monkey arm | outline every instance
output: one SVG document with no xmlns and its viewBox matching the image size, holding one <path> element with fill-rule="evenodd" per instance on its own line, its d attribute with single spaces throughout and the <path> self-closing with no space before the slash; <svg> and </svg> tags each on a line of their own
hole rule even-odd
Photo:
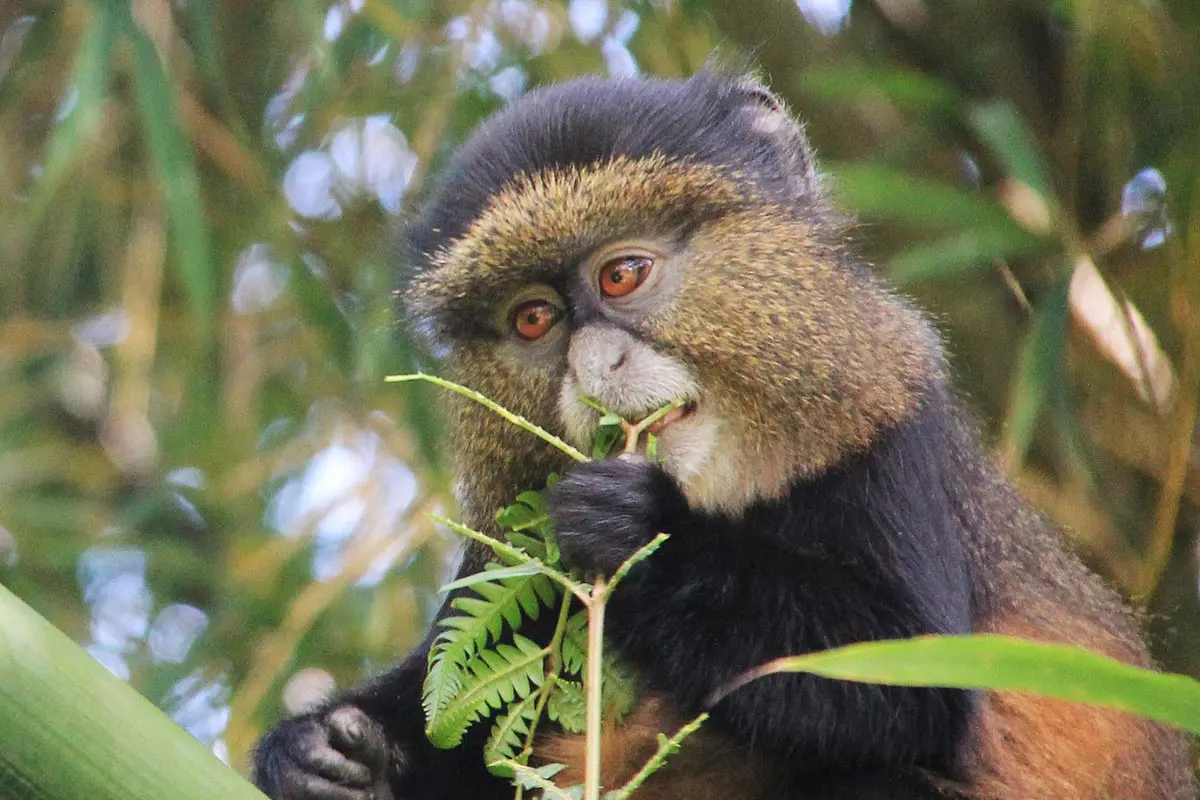
<svg viewBox="0 0 1200 800">
<path fill-rule="evenodd" d="M 922 614 L 906 586 L 895 584 L 868 563 L 839 563 L 831 558 L 792 551 L 760 538 L 750 546 L 744 532 L 699 524 L 681 532 L 614 593 L 609 610 L 611 643 L 637 666 L 653 689 L 669 692 L 687 711 L 701 710 L 710 696 L 745 672 L 772 659 L 862 641 L 951 632 Z M 764 677 L 736 690 L 711 709 L 715 720 L 753 748 L 786 755 L 816 770 L 823 765 L 906 766 L 915 764 L 951 771 L 973 705 L 967 692 L 889 687 L 831 680 L 809 675 L 792 674 Z"/>
<path fill-rule="evenodd" d="M 506 781 L 488 774 L 481 751 L 490 726 L 472 725 L 460 746 L 447 750 L 435 748 L 426 738 L 421 700 L 429 639 L 391 670 L 327 704 L 322 709 L 281 723 L 255 748 L 255 783 L 271 797 L 299 800 L 456 800 L 463 798 L 495 800 L 512 796 Z"/>
<path fill-rule="evenodd" d="M 465 797 L 480 798 L 507 797 L 512 794 L 507 782 L 487 773 L 482 753 L 489 726 L 480 724 L 469 728 L 462 744 L 452 749 L 439 749 L 430 743 L 424 732 L 425 717 L 421 703 L 429 640 L 407 655 L 396 667 L 355 690 L 342 701 L 352 703 L 381 725 L 393 763 L 391 785 L 397 800 L 448 800 Z"/>
<path fill-rule="evenodd" d="M 629 458 L 579 465 L 564 476 L 551 495 L 565 559 L 586 570 L 607 572 L 659 530 L 672 535 L 659 552 L 636 567 L 614 593 L 609 605 L 607 636 L 655 690 L 669 693 L 685 710 L 700 711 L 714 694 L 747 671 L 773 659 L 862 641 L 969 632 L 974 595 L 960 518 L 945 477 L 956 444 L 936 406 L 931 413 L 887 433 L 872 449 L 825 476 L 797 481 L 786 498 L 755 503 L 737 517 L 690 508 L 677 484 L 656 465 Z M 963 691 L 878 686 L 791 674 L 765 677 L 735 691 L 711 708 L 715 722 L 755 749 L 787 755 L 816 769 L 829 764 L 895 767 L 919 765 L 954 774 L 974 705 L 972 694 Z"/>
</svg>

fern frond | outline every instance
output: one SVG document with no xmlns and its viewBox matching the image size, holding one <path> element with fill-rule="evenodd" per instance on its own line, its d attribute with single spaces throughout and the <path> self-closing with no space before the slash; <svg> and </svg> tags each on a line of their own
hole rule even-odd
<svg viewBox="0 0 1200 800">
<path fill-rule="evenodd" d="M 426 737 L 437 747 L 450 748 L 458 745 L 469 726 L 482 717 L 519 697 L 528 697 L 532 687 L 540 687 L 545 678 L 544 665 L 550 649 L 540 647 L 525 637 L 514 635 L 512 644 L 499 644 L 493 649 L 483 649 L 465 665 L 463 672 L 471 674 L 469 679 L 463 681 L 460 691 L 453 695 L 445 706 L 427 715 Z"/>
<path fill-rule="evenodd" d="M 432 659 L 423 684 L 422 701 L 427 727 L 436 717 L 462 689 L 463 675 L 463 665 L 449 658 Z"/>
<path fill-rule="evenodd" d="M 534 693 L 508 705 L 504 714 L 497 718 L 484 749 L 484 760 L 489 765 L 507 759 L 515 759 L 523 748 L 525 740 L 530 731 L 530 726 L 536 716 L 538 695 Z M 513 777 L 511 772 L 497 772 L 503 777 Z"/>
<path fill-rule="evenodd" d="M 498 640 L 506 622 L 515 633 L 519 626 L 523 615 L 537 620 L 543 604 L 551 606 L 558 602 L 557 589 L 554 583 L 543 574 L 505 577 L 498 581 L 488 581 L 472 584 L 469 588 L 479 596 L 456 598 L 451 605 L 460 614 L 444 617 L 439 624 L 443 629 L 435 639 L 430 652 L 430 665 L 424 682 L 422 699 L 427 725 L 433 726 L 435 720 L 472 679 L 470 673 L 464 671 L 469 661 L 491 641 Z"/>
<path fill-rule="evenodd" d="M 586 664 L 587 638 L 587 614 L 584 609 L 575 613 L 569 618 L 563 635 L 560 649 L 564 673 L 581 675 Z"/>
<path fill-rule="evenodd" d="M 556 682 L 554 691 L 550 694 L 546 708 L 549 718 L 557 723 L 568 733 L 583 733 L 586 727 L 586 700 L 582 682 L 560 680 Z"/>
<path fill-rule="evenodd" d="M 490 641 L 497 641 L 503 632 L 505 621 L 514 632 L 519 629 L 523 613 L 533 620 L 537 619 L 543 605 L 554 606 L 557 602 L 557 590 L 552 581 L 542 573 L 507 577 L 472 584 L 469 588 L 479 596 L 459 596 L 450 603 L 459 614 L 446 616 L 438 623 L 443 629 L 436 638 L 431 653 L 431 663 L 447 659 L 461 664 Z"/>
<path fill-rule="evenodd" d="M 602 719 L 609 721 L 618 721 L 633 710 L 638 700 L 636 682 L 631 671 L 626 664 L 620 661 L 610 652 L 605 652 L 602 664 L 602 682 L 601 689 Z"/>
<path fill-rule="evenodd" d="M 497 763 L 492 763 L 489 767 L 499 766 L 512 771 L 515 783 L 526 789 L 539 791 L 542 800 L 581 800 L 583 791 L 581 786 L 562 789 L 552 782 L 551 778 L 566 767 L 561 764 L 549 764 L 535 769 L 511 759 Z"/>
</svg>

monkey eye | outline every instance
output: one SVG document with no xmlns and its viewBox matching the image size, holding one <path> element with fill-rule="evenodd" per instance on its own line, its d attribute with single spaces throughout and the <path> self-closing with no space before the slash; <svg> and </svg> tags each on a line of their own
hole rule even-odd
<svg viewBox="0 0 1200 800">
<path fill-rule="evenodd" d="M 542 299 L 533 299 L 520 304 L 513 310 L 511 325 L 517 336 L 527 341 L 535 341 L 549 332 L 562 316 L 561 309 Z"/>
<path fill-rule="evenodd" d="M 643 255 L 627 255 L 605 262 L 599 273 L 599 290 L 604 297 L 615 298 L 626 296 L 642 285 L 650 274 L 653 266 L 653 259 Z"/>
</svg>

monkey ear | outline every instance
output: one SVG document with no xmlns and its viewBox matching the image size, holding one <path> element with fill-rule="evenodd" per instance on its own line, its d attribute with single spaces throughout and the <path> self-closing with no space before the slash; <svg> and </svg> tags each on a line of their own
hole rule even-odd
<svg viewBox="0 0 1200 800">
<path fill-rule="evenodd" d="M 795 181 L 799 196 L 813 198 L 820 194 L 819 180 L 813 152 L 801 124 L 792 116 L 783 100 L 764 86 L 757 77 L 748 76 L 741 79 L 736 85 L 736 91 L 743 100 L 746 112 L 752 115 L 750 124 L 753 131 L 773 140 L 791 162 L 790 171 Z"/>
</svg>

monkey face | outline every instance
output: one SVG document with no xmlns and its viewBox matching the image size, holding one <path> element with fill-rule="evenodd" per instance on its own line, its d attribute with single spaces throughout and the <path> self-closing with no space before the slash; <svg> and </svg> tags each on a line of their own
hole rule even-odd
<svg viewBox="0 0 1200 800">
<path fill-rule="evenodd" d="M 844 253 L 842 224 L 823 202 L 801 130 L 772 97 L 744 82 L 708 75 L 677 83 L 635 82 L 596 94 L 587 81 L 534 93 L 486 124 L 463 150 L 409 238 L 415 271 L 406 296 L 410 307 L 451 349 L 450 369 L 459 380 L 586 449 L 600 419 L 587 397 L 632 420 L 675 400 L 688 404 L 662 427 L 658 450 L 694 505 L 731 509 L 784 492 L 791 477 L 819 472 L 870 442 L 880 428 L 911 412 L 940 355 L 924 320 Z M 512 466 L 497 473 L 531 475 L 555 459 L 538 454 L 543 445 L 477 407 L 458 412 L 456 446 L 464 469 L 499 460 Z M 464 474 L 464 497 L 485 497 L 486 475 Z M 508 501 L 498 486 L 488 502 Z"/>
</svg>

